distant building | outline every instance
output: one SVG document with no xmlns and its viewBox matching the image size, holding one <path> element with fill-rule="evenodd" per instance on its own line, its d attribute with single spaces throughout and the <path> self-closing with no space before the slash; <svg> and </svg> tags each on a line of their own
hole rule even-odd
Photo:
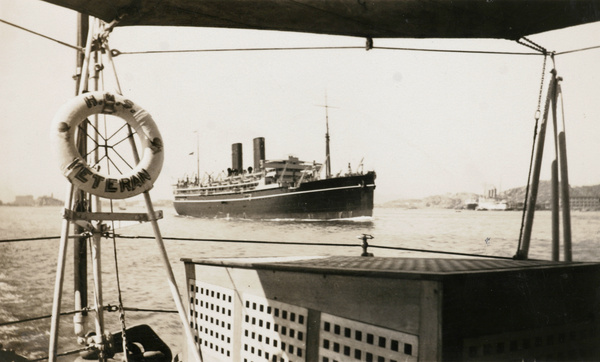
<svg viewBox="0 0 600 362">
<path fill-rule="evenodd" d="M 65 203 L 63 201 L 53 198 L 53 195 L 49 196 L 43 196 L 39 197 L 36 201 L 36 205 L 39 206 L 61 206 Z"/>
<path fill-rule="evenodd" d="M 14 205 L 17 206 L 32 206 L 36 205 L 34 200 L 33 195 L 20 195 L 15 197 Z"/>
<path fill-rule="evenodd" d="M 600 210 L 600 197 L 596 196 L 570 196 L 570 208 L 574 210 Z"/>
</svg>

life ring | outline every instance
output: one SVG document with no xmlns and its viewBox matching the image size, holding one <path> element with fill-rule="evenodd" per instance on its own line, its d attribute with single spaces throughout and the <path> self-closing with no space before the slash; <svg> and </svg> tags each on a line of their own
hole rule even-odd
<svg viewBox="0 0 600 362">
<path fill-rule="evenodd" d="M 52 128 L 52 133 L 54 144 L 60 163 L 60 168 L 65 177 L 74 185 L 85 192 L 108 199 L 123 199 L 132 197 L 151 189 L 161 171 L 164 159 L 162 136 L 150 114 L 133 102 L 120 95 L 104 92 L 90 92 L 81 95 L 70 100 L 60 108 L 53 121 Z M 139 163 L 128 172 L 116 178 L 101 173 L 88 165 L 86 161 L 80 154 L 76 147 L 75 134 L 79 124 L 94 114 L 107 114 L 121 118 L 134 129 L 140 139 L 142 156 Z"/>
</svg>

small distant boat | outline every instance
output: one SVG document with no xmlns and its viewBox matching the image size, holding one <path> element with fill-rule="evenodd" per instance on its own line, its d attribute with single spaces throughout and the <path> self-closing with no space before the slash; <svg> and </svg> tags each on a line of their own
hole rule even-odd
<svg viewBox="0 0 600 362">
<path fill-rule="evenodd" d="M 265 160 L 265 147 L 264 137 L 254 138 L 254 166 L 244 170 L 242 166 L 242 145 L 238 143 L 232 145 L 232 166 L 225 175 L 200 181 L 196 176 L 194 180 L 185 179 L 179 180 L 174 190 L 174 205 L 176 212 L 180 215 L 200 217 L 210 217 L 262 219 L 292 218 L 297 219 L 336 219 L 372 216 L 376 173 L 372 171 L 364 173 L 360 170 L 353 171 L 349 168 L 345 174 L 331 175 L 328 167 L 324 179 L 320 175 L 323 164 L 303 161 L 290 155 L 287 159 L 273 160 Z"/>
<path fill-rule="evenodd" d="M 479 203 L 475 200 L 470 199 L 465 201 L 465 208 L 468 210 L 474 210 L 477 208 L 478 204 Z"/>
<path fill-rule="evenodd" d="M 477 202 L 475 210 L 482 211 L 505 211 L 510 209 L 506 200 L 502 200 L 497 197 L 497 192 L 496 188 L 491 188 L 493 189 L 488 190 L 488 197 L 480 197 Z"/>
<path fill-rule="evenodd" d="M 482 199 L 478 204 L 475 209 L 475 210 L 482 211 L 504 211 L 509 210 L 509 208 L 507 202 L 503 200 L 499 201 L 500 200 L 490 199 Z"/>
</svg>

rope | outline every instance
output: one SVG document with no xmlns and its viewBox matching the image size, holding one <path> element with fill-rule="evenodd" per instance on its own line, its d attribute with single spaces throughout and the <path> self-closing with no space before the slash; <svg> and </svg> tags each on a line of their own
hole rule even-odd
<svg viewBox="0 0 600 362">
<path fill-rule="evenodd" d="M 12 26 L 25 31 L 41 37 L 58 43 L 81 52 L 83 51 L 83 48 L 69 44 L 64 42 L 47 36 L 17 25 L 4 20 L 0 19 L 0 22 L 4 23 L 8 25 Z"/>
</svg>

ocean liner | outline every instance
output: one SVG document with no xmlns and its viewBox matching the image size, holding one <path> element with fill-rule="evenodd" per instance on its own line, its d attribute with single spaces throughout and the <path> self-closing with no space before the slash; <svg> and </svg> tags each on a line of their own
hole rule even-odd
<svg viewBox="0 0 600 362">
<path fill-rule="evenodd" d="M 254 167 L 242 168 L 242 143 L 232 144 L 232 167 L 228 169 L 226 176 L 201 180 L 196 176 L 192 181 L 188 178 L 179 180 L 174 189 L 174 206 L 178 214 L 199 217 L 227 217 L 261 219 L 335 219 L 372 216 L 375 181 L 376 175 L 374 171 L 353 171 L 349 168 L 345 174 L 331 175 L 329 159 L 327 156 L 325 178 L 320 177 L 323 164 L 303 161 L 290 155 L 287 159 L 273 160 L 265 160 L 265 140 L 261 137 L 253 139 L 254 151 Z"/>
</svg>

